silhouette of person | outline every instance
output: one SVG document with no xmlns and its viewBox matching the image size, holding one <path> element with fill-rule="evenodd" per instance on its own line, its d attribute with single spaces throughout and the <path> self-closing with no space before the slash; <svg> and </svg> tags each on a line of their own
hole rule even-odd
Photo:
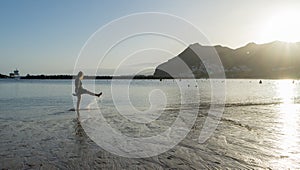
<svg viewBox="0 0 300 170">
<path fill-rule="evenodd" d="M 94 96 L 100 97 L 102 94 L 102 92 L 98 93 L 98 94 L 91 92 L 84 88 L 83 88 L 81 80 L 84 78 L 84 75 L 82 71 L 79 71 L 77 76 L 75 80 L 75 94 L 72 95 L 77 96 L 77 108 L 76 106 L 77 116 L 78 121 L 80 117 L 79 112 L 80 105 L 81 99 L 81 95 L 84 94 L 88 94 Z"/>
</svg>

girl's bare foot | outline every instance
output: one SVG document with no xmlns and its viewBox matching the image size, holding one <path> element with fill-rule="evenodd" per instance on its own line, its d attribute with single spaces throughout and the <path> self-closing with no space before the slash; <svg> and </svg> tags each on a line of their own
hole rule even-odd
<svg viewBox="0 0 300 170">
<path fill-rule="evenodd" d="M 96 94 L 97 97 L 100 97 L 102 94 L 102 92 L 98 93 L 100 94 Z"/>
</svg>

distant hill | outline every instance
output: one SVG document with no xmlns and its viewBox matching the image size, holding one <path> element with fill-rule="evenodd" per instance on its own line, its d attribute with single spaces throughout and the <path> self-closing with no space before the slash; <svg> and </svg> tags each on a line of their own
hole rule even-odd
<svg viewBox="0 0 300 170">
<path fill-rule="evenodd" d="M 0 73 L 0 78 L 8 78 L 8 76 L 1 74 Z"/>
<path fill-rule="evenodd" d="M 170 73 L 172 77 L 190 77 L 192 74 L 199 78 L 203 78 L 208 77 L 207 71 L 213 74 L 218 74 L 218 69 L 214 62 L 209 62 L 210 56 L 218 54 L 223 65 L 225 72 L 227 78 L 300 78 L 300 43 L 288 43 L 277 41 L 265 44 L 260 44 L 250 43 L 243 47 L 236 49 L 232 49 L 220 46 L 203 46 L 197 43 L 191 45 L 178 55 L 157 67 L 154 73 L 154 77 L 170 77 Z M 199 60 L 199 55 L 206 60 L 204 61 Z M 202 64 L 206 62 L 208 67 L 207 68 Z"/>
</svg>

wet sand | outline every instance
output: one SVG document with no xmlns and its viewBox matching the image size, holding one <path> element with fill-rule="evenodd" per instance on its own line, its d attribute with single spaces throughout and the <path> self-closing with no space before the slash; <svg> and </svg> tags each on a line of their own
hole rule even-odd
<svg viewBox="0 0 300 170">
<path fill-rule="evenodd" d="M 200 113 L 193 129 L 184 140 L 180 142 L 177 146 L 166 152 L 158 156 L 147 158 L 136 158 L 136 159 L 120 157 L 112 154 L 102 149 L 93 142 L 85 133 L 81 126 L 74 118 L 74 112 L 63 112 L 55 114 L 46 120 L 40 121 L 9 121 L 1 120 L 0 134 L 2 137 L 0 150 L 1 163 L 0 165 L 1 169 L 175 169 L 213 169 L 234 168 L 238 167 L 243 169 L 254 168 L 267 168 L 268 164 L 263 164 L 262 161 L 256 162 L 257 158 L 242 161 L 238 152 L 232 152 L 228 151 L 228 142 L 225 136 L 221 136 L 217 133 L 209 139 L 205 144 L 198 144 L 198 137 L 205 117 L 205 113 Z M 249 129 L 236 125 L 243 131 L 249 131 Z M 218 128 L 223 128 L 222 125 Z"/>
</svg>

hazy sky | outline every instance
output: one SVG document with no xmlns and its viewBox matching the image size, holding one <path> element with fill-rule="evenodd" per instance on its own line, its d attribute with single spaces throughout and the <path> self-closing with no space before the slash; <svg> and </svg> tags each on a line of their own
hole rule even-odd
<svg viewBox="0 0 300 170">
<path fill-rule="evenodd" d="M 282 31 L 293 33 L 292 31 L 278 30 L 274 31 L 273 27 L 277 27 L 283 25 L 279 22 L 291 21 L 287 23 L 299 22 L 300 15 L 290 19 L 282 18 L 278 22 L 276 19 L 277 15 L 289 11 L 300 11 L 300 0 L 212 0 L 208 1 L 196 0 L 137 0 L 119 1 L 113 0 L 101 1 L 53 0 L 0 0 L 0 19 L 1 23 L 0 32 L 0 73 L 7 74 L 17 67 L 23 76 L 28 73 L 33 74 L 55 74 L 72 73 L 76 59 L 80 50 L 90 36 L 102 26 L 117 18 L 130 14 L 140 12 L 162 12 L 172 14 L 178 16 L 187 20 L 201 30 L 212 44 L 218 44 L 234 48 L 242 46 L 250 42 L 263 43 L 277 39 L 286 40 L 300 41 L 300 35 L 295 33 L 291 35 L 283 35 Z M 153 61 L 147 60 L 148 64 L 153 66 L 157 65 L 159 60 Z M 173 55 L 168 53 L 163 60 L 166 60 Z M 114 67 L 114 63 L 106 68 Z M 138 64 L 143 67 L 143 62 Z"/>
</svg>

